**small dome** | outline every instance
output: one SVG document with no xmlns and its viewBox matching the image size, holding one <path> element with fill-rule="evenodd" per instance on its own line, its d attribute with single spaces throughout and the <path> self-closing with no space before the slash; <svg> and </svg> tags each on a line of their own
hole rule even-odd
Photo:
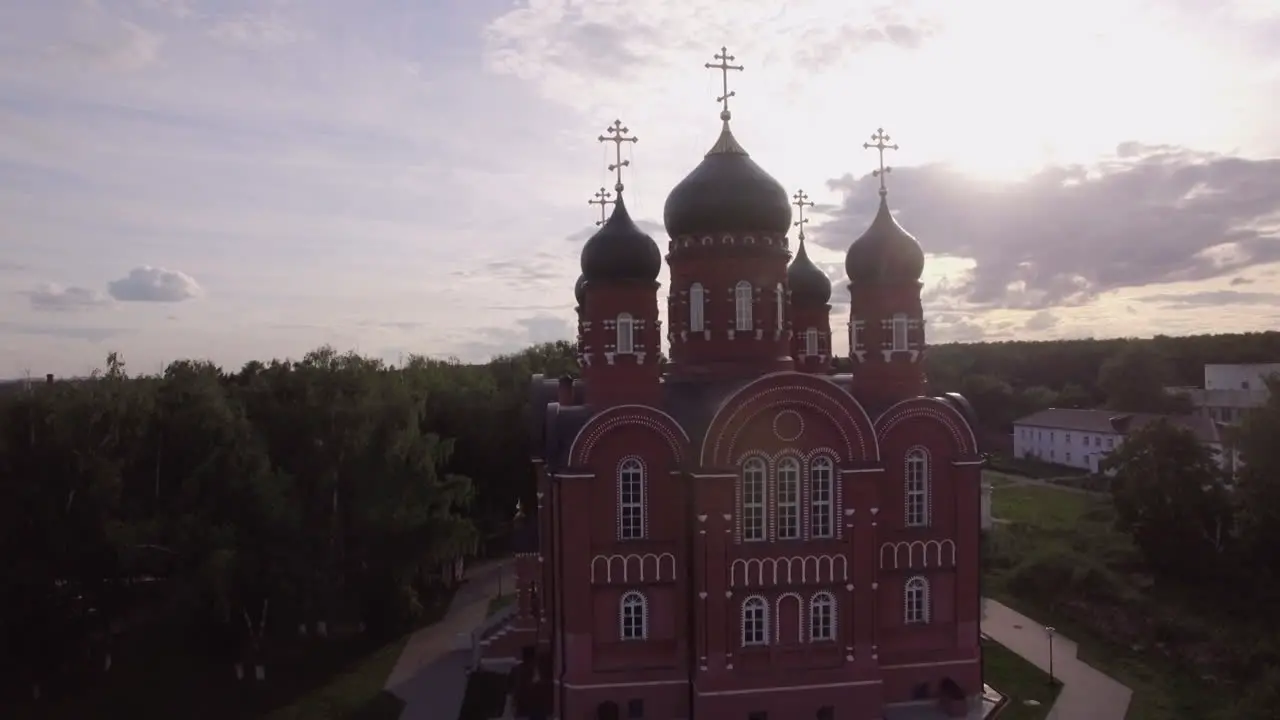
<svg viewBox="0 0 1280 720">
<path fill-rule="evenodd" d="M 888 209 L 886 197 L 882 194 L 878 211 L 870 226 L 848 249 L 845 264 L 847 275 L 852 283 L 896 283 L 918 281 L 923 271 L 925 254 L 916 239 L 898 224 Z"/>
<path fill-rule="evenodd" d="M 574 295 L 578 306 L 581 307 L 585 304 L 586 280 L 585 275 L 580 275 L 575 284 L 574 289 Z"/>
<path fill-rule="evenodd" d="M 791 205 L 787 192 L 778 182 L 753 161 L 733 136 L 726 121 L 719 139 L 700 164 L 672 189 L 666 201 L 664 209 L 664 221 L 668 234 L 673 237 L 711 235 L 719 233 L 769 233 L 783 237 L 791 227 Z"/>
<path fill-rule="evenodd" d="M 787 270 L 788 284 L 793 305 L 815 306 L 826 305 L 830 299 L 832 288 L 830 280 L 808 257 L 805 247 L 803 237 L 801 237 L 797 255 Z"/>
<path fill-rule="evenodd" d="M 587 283 L 602 281 L 655 281 L 660 271 L 662 262 L 661 252 L 653 239 L 638 228 L 627 212 L 621 193 L 619 193 L 612 214 L 602 227 L 589 239 L 583 248 L 580 261 L 582 274 L 579 284 L 585 289 Z"/>
</svg>

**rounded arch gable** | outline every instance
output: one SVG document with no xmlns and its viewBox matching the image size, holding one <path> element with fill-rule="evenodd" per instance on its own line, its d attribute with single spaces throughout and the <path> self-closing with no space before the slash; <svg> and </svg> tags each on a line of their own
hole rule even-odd
<svg viewBox="0 0 1280 720">
<path fill-rule="evenodd" d="M 978 447 L 975 434 L 968 422 L 955 407 L 944 401 L 934 398 L 917 397 L 902 401 L 885 410 L 875 421 L 875 433 L 878 441 L 882 443 L 901 425 L 922 422 L 935 423 L 941 426 L 951 440 L 956 456 L 969 456 L 978 454 Z"/>
<path fill-rule="evenodd" d="M 700 450 L 700 464 L 706 468 L 732 464 L 739 435 L 760 415 L 771 410 L 783 412 L 791 410 L 803 417 L 819 417 L 832 425 L 841 440 L 836 448 L 843 461 L 879 460 L 879 449 L 873 424 L 865 410 L 853 396 L 829 381 L 812 375 L 787 371 L 766 375 L 744 386 L 724 401 L 710 423 Z"/>
<path fill-rule="evenodd" d="M 581 428 L 570 446 L 568 457 L 571 466 L 579 467 L 587 465 L 593 451 L 605 437 L 614 431 L 624 427 L 639 427 L 658 436 L 669 448 L 677 464 L 683 464 L 687 461 L 690 441 L 686 432 L 674 418 L 659 409 L 642 405 L 624 405 L 608 409 L 594 416 Z"/>
</svg>

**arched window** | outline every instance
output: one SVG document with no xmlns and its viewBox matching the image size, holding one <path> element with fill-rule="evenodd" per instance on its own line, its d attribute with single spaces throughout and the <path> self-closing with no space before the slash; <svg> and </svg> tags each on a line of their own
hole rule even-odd
<svg viewBox="0 0 1280 720">
<path fill-rule="evenodd" d="M 834 505 L 833 492 L 833 463 L 829 457 L 819 456 L 810 461 L 809 470 L 810 500 L 810 536 L 816 538 L 829 538 L 833 536 L 834 519 L 833 514 Z"/>
<path fill-rule="evenodd" d="M 776 502 L 777 513 L 776 522 L 776 538 L 781 539 L 796 539 L 800 537 L 799 505 L 800 485 L 800 463 L 794 458 L 788 457 L 780 460 L 777 465 Z"/>
<path fill-rule="evenodd" d="M 892 319 L 892 349 L 895 351 L 904 351 L 908 349 L 908 320 L 905 314 L 900 313 L 894 315 Z"/>
<path fill-rule="evenodd" d="M 851 351 L 858 351 L 864 349 L 864 345 L 863 330 L 865 326 L 865 320 L 859 320 L 856 316 L 851 316 L 849 327 L 849 339 Z"/>
<path fill-rule="evenodd" d="M 705 323 L 705 308 L 704 287 L 699 283 L 693 283 L 689 289 L 689 331 L 696 332 L 700 332 L 704 331 Z"/>
<path fill-rule="evenodd" d="M 817 356 L 819 353 L 819 334 L 817 328 L 808 328 L 805 332 L 805 354 L 808 356 Z"/>
<path fill-rule="evenodd" d="M 618 473 L 618 517 L 619 539 L 624 540 L 642 539 L 644 535 L 645 491 L 645 473 L 643 463 L 637 458 L 626 458 L 620 463 Z"/>
<path fill-rule="evenodd" d="M 759 458 L 750 458 L 743 465 L 741 507 L 742 533 L 743 539 L 749 541 L 765 540 L 765 497 L 766 469 L 764 461 Z"/>
<path fill-rule="evenodd" d="M 829 592 L 818 592 L 811 598 L 809 611 L 810 623 L 809 636 L 810 642 L 831 641 L 836 639 L 836 628 L 835 599 Z"/>
<path fill-rule="evenodd" d="M 905 523 L 907 527 L 924 527 L 929 525 L 929 461 L 927 452 L 922 448 L 914 448 L 908 452 L 905 463 L 904 496 Z"/>
<path fill-rule="evenodd" d="M 742 610 L 741 642 L 743 646 L 754 645 L 763 645 L 768 643 L 768 609 L 766 601 L 758 596 L 752 596 L 744 600 Z"/>
<path fill-rule="evenodd" d="M 929 600 L 929 583 L 924 577 L 917 576 L 907 579 L 904 590 L 904 623 L 909 624 L 924 624 L 929 622 L 930 615 Z"/>
<path fill-rule="evenodd" d="M 753 329 L 752 309 L 753 305 L 753 290 L 751 284 L 745 280 L 737 283 L 735 290 L 735 327 L 737 331 L 749 331 Z"/>
<path fill-rule="evenodd" d="M 783 284 L 779 282 L 776 286 L 776 329 L 780 332 L 785 328 L 785 308 L 786 292 Z"/>
<path fill-rule="evenodd" d="M 622 313 L 617 317 L 616 326 L 617 338 L 615 351 L 619 354 L 631 354 L 634 350 L 634 321 L 631 315 L 627 313 Z"/>
<path fill-rule="evenodd" d="M 620 604 L 620 639 L 625 640 L 642 640 L 647 638 L 647 602 L 645 597 L 642 593 L 635 591 L 629 591 L 622 596 Z"/>
</svg>

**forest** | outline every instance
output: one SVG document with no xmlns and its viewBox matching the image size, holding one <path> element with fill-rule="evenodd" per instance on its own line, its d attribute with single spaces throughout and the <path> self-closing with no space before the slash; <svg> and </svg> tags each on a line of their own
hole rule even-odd
<svg viewBox="0 0 1280 720">
<path fill-rule="evenodd" d="M 399 366 L 324 347 L 296 360 L 253 361 L 235 370 L 196 360 L 174 362 L 158 375 L 130 375 L 123 357 L 113 353 L 93 377 L 8 384 L 0 392 L 0 580 L 1 699 L 67 696 L 111 668 L 110 656 L 160 637 L 209 662 L 252 664 L 274 656 L 301 634 L 394 636 L 415 625 L 449 591 L 457 558 L 502 553 L 516 501 L 533 493 L 526 425 L 529 375 L 575 373 L 574 345 L 558 341 L 477 365 L 412 357 Z M 995 450 L 1016 416 L 1053 405 L 1158 409 L 1171 401 L 1163 385 L 1197 385 L 1205 362 L 1260 362 L 1280 359 L 1280 332 L 1239 335 L 932 346 L 926 359 L 931 392 L 960 391 L 972 399 Z"/>
</svg>

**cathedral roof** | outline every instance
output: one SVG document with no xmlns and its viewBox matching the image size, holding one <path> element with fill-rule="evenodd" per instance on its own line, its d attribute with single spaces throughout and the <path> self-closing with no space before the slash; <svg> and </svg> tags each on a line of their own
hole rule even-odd
<svg viewBox="0 0 1280 720">
<path fill-rule="evenodd" d="M 803 235 L 801 234 L 798 252 L 794 260 L 788 268 L 787 274 L 792 303 L 809 306 L 825 305 L 829 302 L 832 289 L 830 279 L 809 258 L 805 247 Z"/>
<path fill-rule="evenodd" d="M 675 186 L 668 196 L 664 208 L 664 221 L 668 234 L 673 237 L 685 235 L 696 236 L 723 233 L 768 233 L 784 236 L 791 226 L 791 209 L 787 192 L 776 180 L 752 160 L 731 132 L 726 112 L 723 128 L 719 138 L 700 164 Z"/>
<path fill-rule="evenodd" d="M 586 281 L 585 275 L 580 275 L 575 283 L 574 290 L 574 294 L 578 307 L 582 307 L 585 301 Z"/>
<path fill-rule="evenodd" d="M 851 282 L 873 284 L 910 282 L 919 280 L 924 266 L 924 252 L 915 238 L 898 224 L 889 210 L 886 193 L 882 190 L 878 212 L 869 227 L 848 249 L 845 264 L 847 275 Z"/>
<path fill-rule="evenodd" d="M 614 208 L 608 220 L 587 242 L 583 248 L 580 261 L 583 280 L 587 283 L 602 281 L 655 281 L 662 266 L 662 254 L 653 239 L 642 231 L 629 216 L 620 190 Z"/>
</svg>

